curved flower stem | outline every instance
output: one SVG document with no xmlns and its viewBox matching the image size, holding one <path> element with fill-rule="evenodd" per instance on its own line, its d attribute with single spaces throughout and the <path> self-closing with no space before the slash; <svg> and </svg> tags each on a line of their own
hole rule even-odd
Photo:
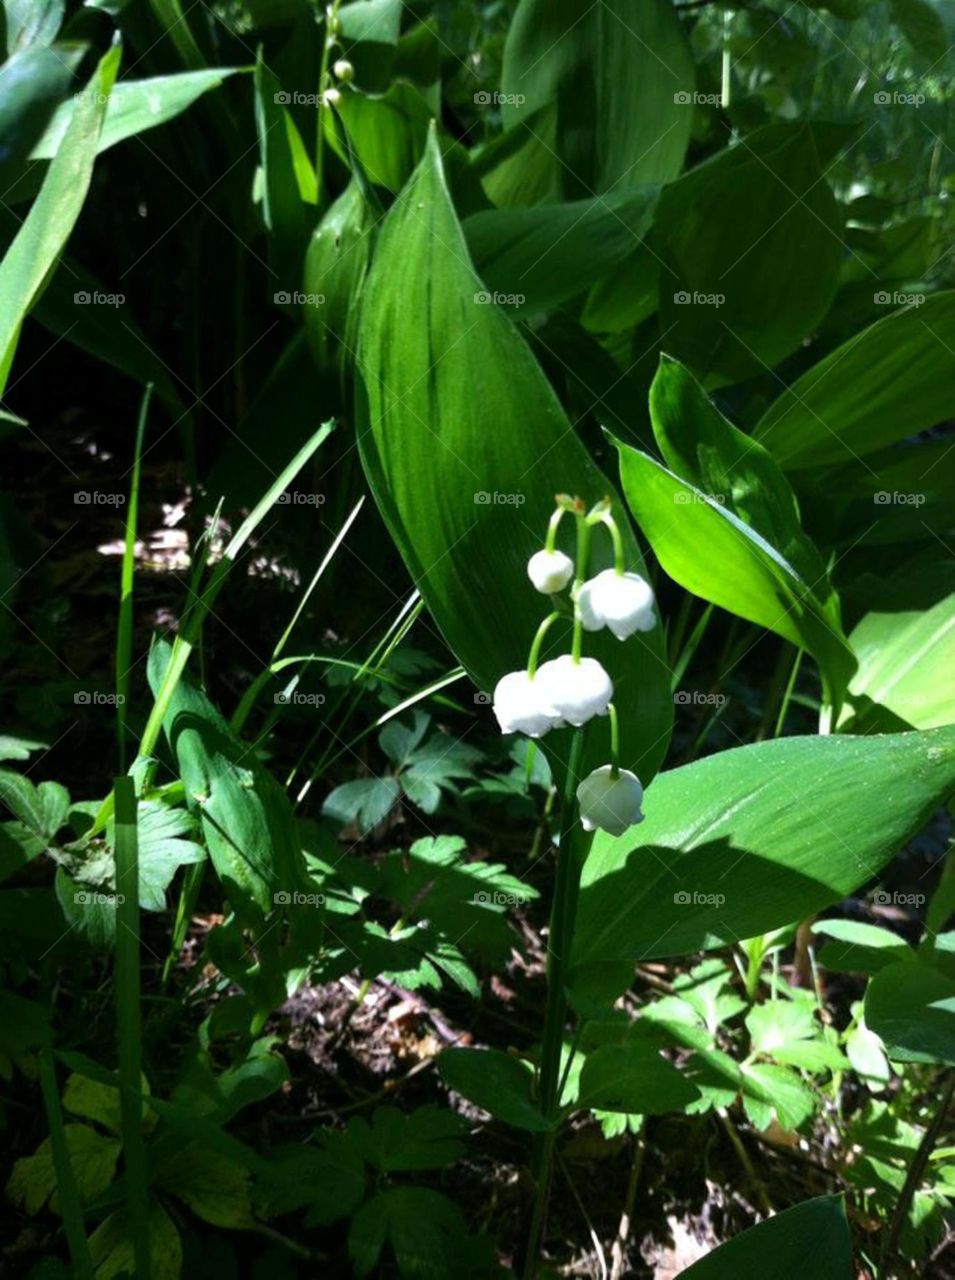
<svg viewBox="0 0 955 1280">
<path fill-rule="evenodd" d="M 566 508 L 558 506 L 554 511 L 550 519 L 545 540 L 545 545 L 544 549 L 548 552 L 554 552 L 556 545 L 556 538 L 558 527 L 562 518 L 566 512 Z"/>
<path fill-rule="evenodd" d="M 582 619 L 578 602 L 578 593 L 587 577 L 591 537 L 591 525 L 583 515 L 577 515 L 577 538 L 575 579 L 572 592 L 574 603 L 574 625 L 572 645 L 572 655 L 574 663 L 579 663 L 582 655 Z"/>
<path fill-rule="evenodd" d="M 619 528 L 613 516 L 608 509 L 600 513 L 599 519 L 608 529 L 612 538 L 614 554 L 614 569 L 619 574 L 624 574 L 626 565 L 623 541 Z"/>
<path fill-rule="evenodd" d="M 528 1238 L 524 1274 L 529 1280 L 537 1274 L 539 1248 L 547 1205 L 560 1104 L 560 1067 L 566 1009 L 565 985 L 572 940 L 582 860 L 575 845 L 574 836 L 577 830 L 576 789 L 583 748 L 584 733 L 576 730 L 573 734 L 561 806 L 560 840 L 548 939 L 547 994 L 539 1076 L 539 1101 L 541 1110 L 553 1127 L 539 1138 L 532 1158 L 536 1192 Z"/>
<path fill-rule="evenodd" d="M 606 705 L 610 723 L 611 755 L 611 778 L 616 780 L 619 776 L 619 728 L 617 712 L 614 703 L 610 702 Z"/>
<path fill-rule="evenodd" d="M 527 667 L 527 674 L 532 677 L 536 674 L 542 643 L 549 629 L 555 620 L 561 617 L 560 612 L 554 611 L 543 620 L 536 633 L 529 652 Z"/>
</svg>

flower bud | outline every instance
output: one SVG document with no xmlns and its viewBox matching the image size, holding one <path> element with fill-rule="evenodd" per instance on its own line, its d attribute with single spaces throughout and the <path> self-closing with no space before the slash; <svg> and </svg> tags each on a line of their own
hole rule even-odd
<svg viewBox="0 0 955 1280">
<path fill-rule="evenodd" d="M 536 590 L 544 594 L 551 594 L 562 591 L 573 577 L 574 565 L 570 557 L 560 551 L 541 550 L 531 556 L 527 566 L 527 573 Z"/>
<path fill-rule="evenodd" d="M 336 88 L 332 87 L 325 90 L 322 95 L 322 104 L 326 107 L 332 107 L 338 104 L 341 99 L 341 92 Z"/>
<path fill-rule="evenodd" d="M 596 715 L 604 715 L 613 696 L 613 685 L 606 671 L 595 658 L 582 658 L 578 663 L 568 654 L 543 664 L 536 675 L 544 705 L 549 708 L 555 719 L 579 727 Z"/>
<path fill-rule="evenodd" d="M 543 698 L 542 687 L 538 674 L 532 677 L 524 670 L 509 673 L 499 680 L 493 693 L 493 709 L 503 734 L 521 732 L 532 738 L 540 737 L 556 724 L 558 719 Z"/>
<path fill-rule="evenodd" d="M 349 83 L 354 79 L 355 71 L 353 64 L 348 59 L 337 59 L 333 65 L 333 73 L 338 80 L 344 83 Z"/>
<path fill-rule="evenodd" d="M 597 631 L 607 626 L 618 640 L 624 640 L 638 631 L 650 631 L 657 625 L 654 610 L 654 596 L 651 586 L 637 573 L 618 573 L 615 569 L 608 569 L 585 582 L 580 589 L 577 600 L 583 628 L 588 631 Z"/>
<path fill-rule="evenodd" d="M 605 765 L 591 772 L 579 785 L 576 793 L 580 811 L 581 823 L 585 831 L 602 830 L 614 836 L 622 835 L 628 828 L 641 822 L 644 816 L 642 812 L 643 787 L 635 774 L 623 768 L 613 778 L 613 766 Z"/>
</svg>

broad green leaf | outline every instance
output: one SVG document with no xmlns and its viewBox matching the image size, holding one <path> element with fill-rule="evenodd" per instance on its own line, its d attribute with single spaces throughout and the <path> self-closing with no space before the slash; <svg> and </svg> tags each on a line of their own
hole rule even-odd
<svg viewBox="0 0 955 1280">
<path fill-rule="evenodd" d="M 587 1056 L 581 1073 L 577 1106 L 633 1114 L 658 1114 L 682 1110 L 697 1098 L 699 1091 L 652 1047 L 635 1044 L 604 1045 Z"/>
<path fill-rule="evenodd" d="M 255 1226 L 251 1203 L 251 1177 L 249 1169 L 231 1160 L 221 1152 L 206 1148 L 200 1141 L 179 1149 L 163 1168 L 157 1170 L 157 1183 L 160 1188 L 175 1196 L 202 1220 L 215 1226 L 233 1229 L 249 1229 Z"/>
<path fill-rule="evenodd" d="M 525 665 L 529 646 L 546 609 L 527 581 L 526 561 L 541 545 L 557 492 L 572 492 L 592 502 L 613 492 L 574 434 L 543 373 L 510 321 L 497 307 L 478 300 L 485 288 L 473 269 L 445 184 L 434 138 L 422 164 L 386 218 L 364 296 L 359 365 L 362 376 L 360 447 L 366 475 L 389 529 L 450 648 L 480 689 L 490 692 L 503 674 Z M 621 724 L 621 760 L 645 780 L 652 776 L 664 752 L 673 708 L 662 651 L 662 627 L 621 644 L 604 632 L 587 639 L 586 651 L 601 660 L 618 683 L 616 698 Z M 628 567 L 641 572 L 643 563 L 620 504 L 616 503 Z M 592 731 L 587 759 L 598 765 L 606 760 L 606 738 Z M 559 624 L 548 635 L 548 657 L 561 651 L 569 629 Z M 594 545 L 597 570 L 612 563 L 608 540 L 597 538 Z M 551 734 L 544 744 L 566 759 L 565 734 Z"/>
<path fill-rule="evenodd" d="M 353 0 L 339 9 L 340 32 L 338 39 L 341 54 L 351 62 L 355 71 L 355 81 L 363 90 L 382 93 L 388 84 L 398 44 L 402 11 L 402 0 Z"/>
<path fill-rule="evenodd" d="M 0 170 L 7 182 L 10 162 L 24 160 L 42 134 L 54 109 L 69 92 L 85 50 L 84 45 L 64 44 L 49 47 L 40 42 L 13 53 L 0 68 L 0 162 L 4 166 Z"/>
<path fill-rule="evenodd" d="M 298 887 L 300 873 L 304 876 L 287 798 L 248 748 L 237 739 L 203 693 L 181 678 L 174 690 L 163 722 L 166 735 L 177 760 L 189 803 L 199 815 L 210 857 L 234 908 L 243 913 L 254 907 L 263 913 L 273 909 L 277 894 Z M 154 696 L 161 689 L 170 659 L 171 648 L 165 641 L 154 644 L 148 660 L 148 677 Z"/>
<path fill-rule="evenodd" d="M 409 1280 L 436 1280 L 440 1277 L 462 1274 L 460 1252 L 468 1237 L 467 1226 L 458 1207 L 444 1195 L 425 1187 L 403 1186 L 380 1190 L 353 1215 L 348 1236 L 348 1248 L 355 1275 L 362 1277 L 374 1271 L 386 1244 L 390 1246 L 398 1265 L 398 1273 Z"/>
<path fill-rule="evenodd" d="M 284 102 L 288 95 L 282 93 L 279 80 L 266 64 L 260 47 L 254 74 L 255 118 L 262 175 L 262 217 L 269 235 L 268 246 L 272 285 L 279 291 L 272 296 L 278 304 L 285 302 L 289 290 L 296 289 L 301 278 L 302 263 L 307 232 L 306 207 L 301 197 L 291 142 L 293 123 Z"/>
<path fill-rule="evenodd" d="M 100 1134 L 86 1124 L 66 1124 L 65 1129 L 66 1143 L 79 1195 L 85 1203 L 103 1193 L 112 1181 L 121 1146 L 119 1138 Z M 49 1200 L 52 1211 L 59 1213 L 59 1200 L 55 1167 L 49 1138 L 46 1138 L 33 1155 L 16 1160 L 7 1187 L 7 1195 L 30 1216 L 35 1216 Z"/>
<path fill-rule="evenodd" d="M 27 760 L 32 752 L 39 750 L 50 745 L 48 742 L 30 739 L 16 735 L 0 734 L 0 761 L 20 761 Z"/>
<path fill-rule="evenodd" d="M 105 117 L 97 145 L 98 154 L 131 137 L 137 136 L 178 116 L 204 94 L 220 86 L 225 79 L 240 72 L 242 68 L 217 67 L 213 69 L 193 71 L 136 80 L 120 80 L 109 91 Z M 77 111 L 82 93 L 59 107 L 31 154 L 33 160 L 51 159 L 56 153 Z"/>
<path fill-rule="evenodd" d="M 834 939 L 822 947 L 819 953 L 819 961 L 829 969 L 840 971 L 874 973 L 891 964 L 910 959 L 914 961 L 917 955 L 903 938 L 887 929 L 858 921 L 833 919 L 817 922 L 813 927 L 813 933 L 820 937 Z"/>
<path fill-rule="evenodd" d="M 496 1118 L 517 1128 L 533 1132 L 546 1132 L 553 1127 L 540 1111 L 533 1097 L 533 1073 L 527 1065 L 505 1053 L 495 1050 L 465 1049 L 448 1049 L 438 1057 L 438 1070 L 448 1086 Z"/>
<path fill-rule="evenodd" d="M 23 320 L 32 308 L 78 217 L 88 190 L 107 102 L 118 70 L 121 50 L 117 44 L 101 60 L 88 85 L 45 177 L 39 194 L 0 264 L 0 391 L 6 383 Z"/>
<path fill-rule="evenodd" d="M 354 358 L 361 295 L 375 243 L 378 215 L 365 198 L 354 179 L 325 213 L 312 234 L 305 257 L 303 314 L 305 330 L 312 351 L 321 370 L 331 368 L 339 361 L 346 366 Z"/>
<path fill-rule="evenodd" d="M 955 680 L 951 679 L 955 666 L 955 591 L 925 610 L 874 611 L 865 615 L 850 635 L 850 642 L 860 665 L 850 684 L 847 705 L 843 710 L 844 732 L 870 732 L 874 729 L 899 728 L 903 723 L 922 730 L 955 722 Z"/>
<path fill-rule="evenodd" d="M 775 1119 L 784 1130 L 794 1131 L 815 1113 L 816 1107 L 815 1096 L 796 1072 L 785 1066 L 772 1063 L 757 1062 L 740 1065 L 742 1102 L 746 1116 L 758 1129 L 765 1130 Z"/>
<path fill-rule="evenodd" d="M 0 770 L 0 803 L 12 817 L 16 819 L 30 835 L 43 844 L 51 843 L 58 832 L 66 822 L 70 807 L 70 798 L 66 788 L 59 783 L 51 781 L 42 782 L 37 786 L 21 775 L 7 770 Z"/>
<path fill-rule="evenodd" d="M 89 1240 L 90 1252 L 96 1268 L 96 1280 L 117 1280 L 121 1277 L 135 1275 L 135 1257 L 132 1232 L 127 1220 L 127 1212 L 124 1208 L 113 1213 L 99 1225 Z M 179 1233 L 172 1219 L 158 1202 L 152 1201 L 148 1226 L 150 1246 L 151 1280 L 181 1280 L 183 1250 Z"/>
<path fill-rule="evenodd" d="M 644 0 L 639 6 L 616 0 L 591 5 L 588 0 L 521 0 L 509 29 L 504 51 L 501 85 L 505 129 L 510 129 L 542 107 L 557 104 L 556 142 L 549 157 L 552 197 L 575 199 L 647 183 L 670 181 L 679 173 L 690 136 L 693 114 L 694 66 L 686 36 L 670 0 Z"/>
<path fill-rule="evenodd" d="M 453 1112 L 428 1105 L 407 1113 L 391 1106 L 377 1108 L 369 1122 L 358 1116 L 349 1122 L 347 1133 L 348 1140 L 367 1163 L 383 1174 L 404 1171 L 441 1168 L 451 1163 L 465 1152 L 464 1139 L 469 1131 L 466 1122 Z"/>
<path fill-rule="evenodd" d="M 832 141 L 817 125 L 771 124 L 722 149 L 662 192 L 655 221 L 657 250 L 667 265 L 660 275 L 660 324 L 665 346 L 711 385 L 737 382 L 764 372 L 795 350 L 824 317 L 836 293 L 842 256 L 842 214 L 825 178 L 821 154 Z M 852 134 L 842 129 L 838 136 L 847 140 Z"/>
<path fill-rule="evenodd" d="M 549 310 L 591 287 L 604 271 L 623 262 L 649 229 L 658 189 L 647 187 L 595 199 L 511 209 L 486 210 L 470 215 L 462 225 L 475 266 L 491 293 L 505 306 L 523 311 Z"/>
<path fill-rule="evenodd" d="M 370 96 L 350 87 L 345 87 L 335 108 L 342 120 L 355 153 L 370 182 L 396 193 L 406 183 L 423 154 L 433 112 L 422 92 L 409 82 L 399 80 L 394 82 L 382 96 Z M 344 160 L 345 154 L 330 114 L 326 113 L 326 139 Z"/>
<path fill-rule="evenodd" d="M 870 981 L 865 1000 L 865 1020 L 868 1028 L 882 1039 L 888 1056 L 893 1061 L 955 1064 L 955 980 L 922 963 L 900 963 L 885 967 Z"/>
<path fill-rule="evenodd" d="M 923 304 L 910 306 L 883 318 L 852 337 L 800 377 L 770 405 L 753 431 L 786 470 L 842 462 L 864 456 L 935 425 L 955 414 L 955 291 L 932 294 Z"/>
<path fill-rule="evenodd" d="M 665 572 L 687 590 L 751 622 L 775 632 L 814 655 L 824 676 L 828 702 L 841 701 L 856 662 L 841 631 L 838 603 L 825 584 L 805 580 L 781 552 L 724 505 L 657 463 L 654 459 L 618 440 L 622 486 L 629 505 Z"/>
<path fill-rule="evenodd" d="M 838 605 L 833 599 L 825 564 L 817 548 L 802 530 L 796 498 L 790 484 L 770 454 L 754 440 L 731 424 L 718 410 L 689 369 L 664 355 L 651 387 L 650 410 L 655 437 L 670 470 L 716 500 L 754 530 L 788 562 L 838 623 Z"/>
<path fill-rule="evenodd" d="M 323 805 L 322 812 L 344 826 L 354 823 L 360 835 L 365 835 L 388 815 L 400 796 L 401 790 L 397 780 L 392 777 L 370 777 L 356 779 L 339 785 L 330 792 Z"/>
<path fill-rule="evenodd" d="M 574 966 L 606 966 L 608 980 L 618 981 L 621 963 L 716 948 L 775 929 L 834 904 L 875 875 L 955 789 L 955 729 L 867 737 L 811 736 L 775 740 L 726 751 L 661 775 L 648 789 L 644 803 L 645 821 L 621 838 L 598 834 L 584 869 L 575 936 Z"/>
<path fill-rule="evenodd" d="M 823 1038 L 822 1027 L 815 1017 L 812 1007 L 783 999 L 775 999 L 754 1007 L 744 1020 L 750 1033 L 753 1052 L 772 1058 L 776 1062 L 813 1072 L 828 1070 L 837 1071 L 847 1069 L 850 1064 L 835 1046 Z"/>
<path fill-rule="evenodd" d="M 64 16 L 65 0 L 3 0 L 7 51 L 11 57 L 18 49 L 25 49 L 32 45 L 47 46 L 55 39 Z"/>
<path fill-rule="evenodd" d="M 809 1200 L 780 1213 L 722 1245 L 697 1263 L 680 1273 L 679 1280 L 741 1280 L 766 1274 L 769 1259 L 773 1280 L 839 1280 L 853 1280 L 852 1249 L 842 1196 L 826 1196 Z"/>
</svg>

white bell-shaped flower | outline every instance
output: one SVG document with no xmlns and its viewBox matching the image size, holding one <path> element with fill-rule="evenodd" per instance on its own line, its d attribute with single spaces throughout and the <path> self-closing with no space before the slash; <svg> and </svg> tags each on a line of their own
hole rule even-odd
<svg viewBox="0 0 955 1280">
<path fill-rule="evenodd" d="M 537 552 L 528 561 L 527 570 L 528 576 L 536 590 L 544 594 L 552 594 L 562 591 L 573 577 L 575 565 L 569 556 L 558 550 L 549 551 L 545 549 Z"/>
<path fill-rule="evenodd" d="M 544 703 L 550 710 L 555 722 L 566 722 L 576 727 L 582 726 L 594 716 L 606 714 L 608 705 L 613 697 L 613 686 L 609 676 L 598 660 L 585 657 L 575 662 L 572 655 L 568 654 L 543 664 L 539 669 L 536 676 Z"/>
<path fill-rule="evenodd" d="M 503 734 L 520 732 L 532 738 L 538 738 L 554 726 L 558 719 L 545 700 L 539 671 L 533 678 L 526 670 L 510 672 L 499 680 L 493 693 L 493 709 Z"/>
<path fill-rule="evenodd" d="M 607 626 L 618 640 L 624 640 L 638 631 L 651 631 L 656 625 L 653 590 L 643 577 L 635 573 L 621 573 L 614 569 L 607 569 L 582 584 L 577 601 L 584 630 L 593 632 Z"/>
<path fill-rule="evenodd" d="M 613 766 L 605 765 L 591 772 L 579 785 L 576 793 L 580 811 L 581 823 L 585 831 L 602 830 L 614 836 L 622 835 L 628 828 L 641 822 L 644 816 L 641 809 L 644 790 L 637 776 L 629 770 L 621 769 L 613 777 Z"/>
</svg>

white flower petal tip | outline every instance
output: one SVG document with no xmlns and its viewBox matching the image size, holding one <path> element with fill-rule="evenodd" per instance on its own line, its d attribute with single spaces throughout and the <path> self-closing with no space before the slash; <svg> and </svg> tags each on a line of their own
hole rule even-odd
<svg viewBox="0 0 955 1280">
<path fill-rule="evenodd" d="M 574 565 L 570 557 L 560 551 L 541 550 L 532 555 L 527 566 L 528 576 L 536 590 L 544 594 L 552 594 L 562 591 L 570 581 L 574 573 Z"/>
<path fill-rule="evenodd" d="M 496 685 L 493 696 L 493 709 L 503 734 L 518 732 L 537 739 L 554 726 L 556 718 L 543 698 L 539 676 L 532 678 L 524 670 L 507 673 Z"/>
<path fill-rule="evenodd" d="M 657 623 L 654 611 L 654 594 L 652 588 L 638 573 L 619 573 L 613 569 L 607 569 L 585 582 L 580 589 L 577 601 L 584 630 L 597 632 L 606 625 L 618 640 L 625 640 L 638 631 L 645 632 L 653 630 Z"/>
<path fill-rule="evenodd" d="M 613 836 L 620 836 L 631 827 L 643 821 L 642 804 L 644 790 L 637 776 L 629 770 L 620 769 L 616 778 L 612 777 L 612 765 L 605 765 L 591 772 L 578 786 L 576 794 L 580 810 L 581 824 L 585 831 L 601 830 Z"/>
<path fill-rule="evenodd" d="M 584 657 L 578 663 L 568 654 L 543 664 L 537 672 L 542 697 L 546 706 L 550 709 L 554 722 L 560 720 L 579 728 L 596 715 L 604 715 L 613 696 L 613 686 L 609 676 L 598 660 Z"/>
</svg>

